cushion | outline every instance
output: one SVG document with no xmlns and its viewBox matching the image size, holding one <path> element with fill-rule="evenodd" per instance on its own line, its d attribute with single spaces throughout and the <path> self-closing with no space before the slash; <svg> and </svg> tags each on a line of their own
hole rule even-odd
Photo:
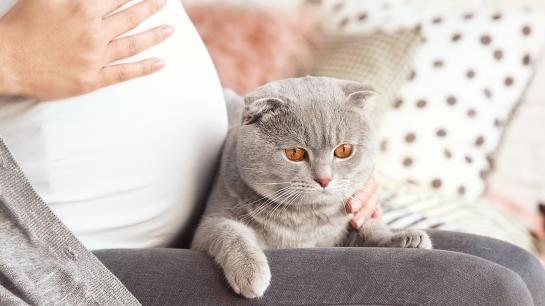
<svg viewBox="0 0 545 306">
<path fill-rule="evenodd" d="M 358 35 L 354 34 L 348 35 L 336 35 L 330 34 L 317 41 L 314 45 L 315 56 L 310 75 L 326 76 L 363 82 L 370 84 L 380 93 L 377 99 L 376 108 L 374 113 L 377 123 L 381 123 L 379 119 L 387 106 L 391 104 L 404 81 L 410 72 L 410 65 L 414 51 L 421 41 L 419 31 L 412 29 L 405 29 L 390 33 L 378 33 Z"/>
<path fill-rule="evenodd" d="M 447 9 L 420 0 L 410 1 L 329 1 L 322 4 L 322 15 L 329 14 L 330 18 L 322 22 L 323 29 L 330 33 L 336 31 L 348 36 L 382 33 L 390 34 L 420 26 L 424 41 L 421 47 L 416 51 L 413 67 L 397 98 L 381 101 L 383 106 L 393 99 L 392 108 L 380 123 L 381 154 L 377 160 L 377 168 L 387 174 L 436 189 L 445 195 L 475 199 L 484 192 L 486 175 L 492 170 L 496 151 L 508 121 L 531 77 L 544 42 L 544 16 L 542 12 L 510 7 L 504 10 L 481 4 L 473 4 L 474 11 L 459 3 Z M 341 74 L 327 67 L 315 70 L 339 77 L 350 77 L 349 73 Z M 360 70 L 359 64 L 346 61 L 343 69 Z M 395 87 L 384 89 L 386 96 L 395 91 Z M 404 70 L 401 64 L 398 75 L 403 75 Z M 320 65 L 332 63 L 321 60 Z"/>
<path fill-rule="evenodd" d="M 414 227 L 424 229 L 436 229 L 463 232 L 495 238 L 509 242 L 525 249 L 536 255 L 540 253 L 542 246 L 529 232 L 525 225 L 514 219 L 502 210 L 493 208 L 492 199 L 486 198 L 471 202 L 443 196 L 439 193 L 424 187 L 405 182 L 386 176 L 378 174 L 376 178 L 381 190 L 381 198 L 384 210 L 383 219 L 387 224 L 394 228 Z"/>
<path fill-rule="evenodd" d="M 479 11 L 430 9 L 421 13 L 424 42 L 415 55 L 413 70 L 390 111 L 386 112 L 381 123 L 380 136 L 381 153 L 377 160 L 377 169 L 390 176 L 401 178 L 409 182 L 430 187 L 447 196 L 457 196 L 474 201 L 484 192 L 486 175 L 493 169 L 494 154 L 500 142 L 507 122 L 531 79 L 533 69 L 542 48 L 545 37 L 545 18 L 543 14 L 524 10 L 489 10 L 483 9 Z M 356 2 L 363 7 L 366 2 Z"/>
<path fill-rule="evenodd" d="M 319 8 L 322 35 L 313 42 L 313 51 L 314 59 L 308 74 L 333 77 L 363 82 L 370 84 L 380 93 L 377 100 L 374 116 L 378 125 L 381 115 L 394 100 L 399 89 L 409 74 L 413 55 L 421 42 L 420 31 L 416 23 L 411 26 L 396 25 L 391 31 L 387 31 L 382 27 L 383 23 L 378 23 L 370 27 L 370 22 L 381 20 L 383 11 L 379 8 L 346 18 L 344 3 L 348 2 L 322 1 Z"/>
<path fill-rule="evenodd" d="M 489 187 L 490 191 L 511 199 L 528 213 L 537 213 L 537 203 L 545 200 L 545 143 L 545 134 L 539 131 L 545 131 L 545 61 L 541 61 L 535 77 L 514 116 L 504 137 L 496 159 L 496 169 L 489 178 Z"/>
<path fill-rule="evenodd" d="M 273 10 L 256 6 L 246 6 L 229 4 L 189 2 L 186 6 L 190 17 L 202 38 L 214 62 L 223 87 L 232 89 L 239 94 L 243 95 L 261 85 L 270 81 L 289 77 L 297 75 L 310 58 L 310 52 L 307 36 L 314 32 L 315 18 L 311 11 L 303 10 L 284 10 L 280 7 Z"/>
</svg>

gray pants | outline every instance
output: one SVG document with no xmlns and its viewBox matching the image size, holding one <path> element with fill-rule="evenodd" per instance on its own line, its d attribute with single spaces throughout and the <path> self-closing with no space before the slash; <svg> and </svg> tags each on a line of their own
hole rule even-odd
<svg viewBox="0 0 545 306">
<path fill-rule="evenodd" d="M 182 249 L 105 250 L 94 252 L 100 259 L 144 305 L 217 305 L 221 304 L 320 305 L 497 305 L 545 305 L 545 271 L 534 256 L 515 246 L 498 240 L 467 234 L 447 232 L 431 232 L 435 250 L 363 248 L 292 249 L 267 252 L 272 272 L 272 282 L 264 297 L 256 300 L 246 300 L 235 295 L 228 286 L 220 270 L 209 256 L 195 251 Z"/>
</svg>

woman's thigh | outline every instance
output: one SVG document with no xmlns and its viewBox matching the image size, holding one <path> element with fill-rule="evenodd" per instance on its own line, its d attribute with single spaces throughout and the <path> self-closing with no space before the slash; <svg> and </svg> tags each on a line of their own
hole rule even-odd
<svg viewBox="0 0 545 306">
<path fill-rule="evenodd" d="M 437 246 L 444 249 L 458 249 L 457 252 L 441 250 L 362 248 L 297 249 L 270 251 L 266 252 L 272 271 L 272 281 L 263 298 L 251 301 L 257 304 L 315 305 L 319 304 L 394 305 L 418 304 L 425 305 L 532 305 L 532 297 L 522 277 L 511 269 L 486 259 L 464 253 L 478 252 L 473 250 L 466 252 L 455 242 L 462 238 L 495 246 L 485 238 L 480 238 L 469 235 L 434 232 L 432 236 Z M 102 261 L 144 305 L 248 304 L 250 300 L 246 300 L 234 294 L 225 281 L 221 271 L 209 256 L 196 251 L 180 249 L 145 249 L 141 250 L 106 250 L 94 252 Z M 451 241 L 450 235 L 454 235 L 455 239 Z"/>
<path fill-rule="evenodd" d="M 474 235 L 453 232 L 441 231 L 432 231 L 431 234 L 435 249 L 445 250 L 464 253 L 480 257 L 503 266 L 517 273 L 524 281 L 532 295 L 535 305 L 545 305 L 545 271 L 537 258 L 528 252 L 512 244 L 500 240 Z"/>
</svg>

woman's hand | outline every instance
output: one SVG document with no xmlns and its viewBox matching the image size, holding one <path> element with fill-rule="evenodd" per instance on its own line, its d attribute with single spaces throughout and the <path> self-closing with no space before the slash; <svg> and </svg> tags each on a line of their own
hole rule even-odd
<svg viewBox="0 0 545 306">
<path fill-rule="evenodd" d="M 0 21 L 0 95 L 16 95 L 36 98 L 42 100 L 58 99 L 82 94 L 120 82 L 154 73 L 164 67 L 164 62 L 158 59 L 148 59 L 134 63 L 110 65 L 114 61 L 127 58 L 161 42 L 173 33 L 173 27 L 164 25 L 130 37 L 118 38 L 138 25 L 161 9 L 167 0 L 144 0 L 133 6 L 112 14 L 112 13 L 131 0 L 20 0 Z"/>
<path fill-rule="evenodd" d="M 348 202 L 346 206 L 347 212 L 353 213 L 353 217 L 350 223 L 351 223 L 352 227 L 356 229 L 361 227 L 366 220 L 370 218 L 381 218 L 382 209 L 378 195 L 378 186 L 373 176 L 366 183 L 363 188 L 356 193 Z"/>
</svg>

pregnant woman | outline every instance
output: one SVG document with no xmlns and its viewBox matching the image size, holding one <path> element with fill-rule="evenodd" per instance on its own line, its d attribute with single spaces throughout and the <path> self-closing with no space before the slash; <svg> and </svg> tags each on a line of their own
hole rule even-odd
<svg viewBox="0 0 545 306">
<path fill-rule="evenodd" d="M 206 49 L 177 0 L 95 0 L 1 0 L 0 5 L 0 85 L 0 282 L 0 305 L 82 304 L 117 305 L 182 305 L 247 303 L 230 291 L 213 261 L 203 253 L 182 249 L 158 249 L 189 241 L 193 226 L 198 219 L 227 129 L 227 119 L 222 90 Z M 418 250 L 369 249 L 315 249 L 272 251 L 267 254 L 274 277 L 261 303 L 283 304 L 446 304 L 543 305 L 545 281 L 541 267 L 531 255 L 516 247 L 496 240 L 455 233 L 435 232 L 430 234 L 437 250 L 423 253 Z M 347 205 L 348 211 L 354 213 L 353 226 L 358 227 L 370 216 L 379 216 L 375 182 L 369 182 Z"/>
</svg>

